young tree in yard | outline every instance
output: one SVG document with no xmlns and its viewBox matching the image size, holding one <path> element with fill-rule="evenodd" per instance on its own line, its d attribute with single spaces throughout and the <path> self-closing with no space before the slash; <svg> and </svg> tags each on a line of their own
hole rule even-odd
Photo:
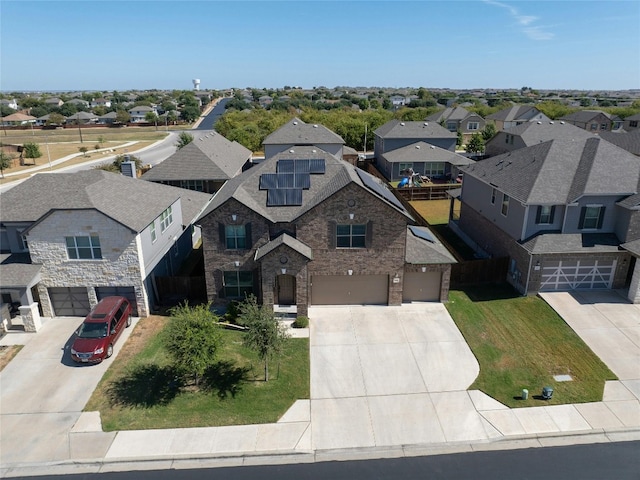
<svg viewBox="0 0 640 480">
<path fill-rule="evenodd" d="M 466 146 L 466 152 L 471 153 L 480 153 L 484 151 L 484 141 L 481 134 L 475 132 Z"/>
<path fill-rule="evenodd" d="M 112 163 L 106 163 L 93 167 L 96 169 L 98 169 L 116 173 L 121 173 L 121 164 L 127 161 L 131 161 L 135 163 L 136 171 L 139 171 L 142 167 L 142 163 L 140 159 L 133 155 L 129 155 L 121 154 L 116 156 L 116 157 Z"/>
<path fill-rule="evenodd" d="M 181 132 L 179 135 L 178 142 L 174 145 L 179 149 L 180 149 L 184 147 L 193 141 L 194 137 L 190 134 L 186 132 Z"/>
<path fill-rule="evenodd" d="M 10 154 L 3 152 L 5 151 L 0 150 L 0 173 L 3 179 L 4 177 L 4 170 L 11 167 L 13 162 L 13 156 Z"/>
<path fill-rule="evenodd" d="M 61 125 L 65 122 L 65 118 L 62 114 L 54 112 L 49 115 L 49 119 L 47 120 L 47 124 L 50 125 Z"/>
<path fill-rule="evenodd" d="M 181 117 L 185 122 L 190 123 L 194 122 L 200 115 L 200 108 L 196 105 L 188 105 L 183 107 L 181 111 Z"/>
<path fill-rule="evenodd" d="M 496 133 L 496 129 L 495 124 L 491 123 L 487 123 L 482 131 L 482 137 L 485 142 L 489 141 Z"/>
<path fill-rule="evenodd" d="M 127 111 L 123 110 L 118 110 L 117 109 L 115 121 L 122 124 L 127 123 L 130 121 L 130 115 Z"/>
<path fill-rule="evenodd" d="M 464 138 L 462 132 L 458 128 L 457 133 L 456 146 L 459 147 L 461 147 L 462 146 L 464 142 Z"/>
<path fill-rule="evenodd" d="M 23 155 L 24 157 L 33 159 L 34 165 L 36 164 L 36 159 L 42 156 L 38 143 L 28 142 L 23 144 Z"/>
<path fill-rule="evenodd" d="M 272 307 L 258 305 L 255 295 L 250 295 L 240 306 L 240 315 L 239 321 L 248 328 L 244 341 L 245 346 L 255 351 L 264 363 L 265 382 L 269 381 L 269 359 L 282 353 L 285 342 L 288 336 L 284 326 L 278 322 L 274 315 Z"/>
<path fill-rule="evenodd" d="M 79 147 L 79 150 L 83 155 L 85 158 L 87 155 L 88 148 L 85 146 L 81 146 L 83 147 Z"/>
<path fill-rule="evenodd" d="M 157 124 L 158 116 L 154 111 L 150 111 L 145 114 L 145 121 L 148 123 L 154 123 L 157 131 Z"/>
<path fill-rule="evenodd" d="M 210 366 L 214 365 L 221 342 L 219 319 L 210 309 L 211 303 L 194 306 L 189 306 L 187 302 L 170 310 L 171 317 L 164 332 L 164 344 L 176 367 L 185 374 L 193 376 L 196 387 L 201 377 Z"/>
</svg>

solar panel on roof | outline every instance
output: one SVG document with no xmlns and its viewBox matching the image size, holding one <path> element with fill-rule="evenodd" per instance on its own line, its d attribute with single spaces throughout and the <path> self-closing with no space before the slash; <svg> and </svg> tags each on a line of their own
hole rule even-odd
<svg viewBox="0 0 640 480">
<path fill-rule="evenodd" d="M 296 173 L 309 173 L 309 159 L 298 159 L 294 160 L 294 169 Z"/>
<path fill-rule="evenodd" d="M 310 174 L 308 173 L 295 173 L 294 176 L 294 182 L 295 188 L 309 189 L 310 187 Z"/>
<path fill-rule="evenodd" d="M 297 206 L 302 205 L 302 189 L 296 189 L 291 188 L 287 189 L 271 189 L 267 191 L 267 206 Z"/>
<path fill-rule="evenodd" d="M 325 172 L 325 159 L 310 159 L 309 162 L 309 173 L 316 174 L 324 174 Z"/>
<path fill-rule="evenodd" d="M 398 208 L 404 210 L 404 208 L 402 204 L 388 188 L 384 185 L 377 179 L 357 167 L 356 171 L 358 175 L 366 187 L 384 199 Z"/>
<path fill-rule="evenodd" d="M 288 189 L 285 191 L 286 205 L 297 206 L 302 205 L 302 189 Z"/>
<path fill-rule="evenodd" d="M 432 243 L 437 243 L 436 239 L 430 231 L 424 228 L 419 227 L 415 226 L 409 226 L 409 228 L 414 235 L 418 237 L 428 241 Z"/>
<path fill-rule="evenodd" d="M 281 189 L 290 188 L 294 188 L 294 180 L 295 178 L 293 173 L 282 173 L 280 172 L 276 174 L 277 176 L 277 188 Z"/>
<path fill-rule="evenodd" d="M 268 189 L 277 188 L 277 174 L 271 173 L 265 173 L 260 176 L 259 189 L 262 190 Z"/>
<path fill-rule="evenodd" d="M 284 159 L 282 159 L 277 161 L 276 170 L 279 173 L 292 173 L 296 170 L 294 170 L 295 166 L 294 160 Z"/>
<path fill-rule="evenodd" d="M 267 192 L 267 206 L 282 206 L 286 205 L 285 200 L 285 190 L 275 189 L 269 189 Z"/>
</svg>

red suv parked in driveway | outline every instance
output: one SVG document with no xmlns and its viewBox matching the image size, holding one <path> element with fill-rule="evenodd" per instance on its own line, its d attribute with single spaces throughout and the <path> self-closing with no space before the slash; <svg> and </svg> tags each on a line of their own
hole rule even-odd
<svg viewBox="0 0 640 480">
<path fill-rule="evenodd" d="M 71 356 L 74 361 L 84 363 L 93 363 L 100 362 L 113 354 L 113 347 L 125 328 L 131 325 L 131 305 L 126 298 L 118 296 L 111 296 L 101 300 L 88 315 L 76 333 L 76 337 L 71 348 Z"/>
</svg>

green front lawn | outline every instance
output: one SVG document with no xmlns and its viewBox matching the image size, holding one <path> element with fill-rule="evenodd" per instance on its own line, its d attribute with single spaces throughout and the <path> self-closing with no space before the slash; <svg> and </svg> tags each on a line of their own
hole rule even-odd
<svg viewBox="0 0 640 480">
<path fill-rule="evenodd" d="M 539 297 L 520 297 L 508 286 L 489 285 L 450 292 L 447 308 L 480 364 L 480 374 L 470 389 L 478 389 L 509 407 L 517 407 L 602 401 L 605 380 L 616 380 L 615 376 L 566 323 Z M 538 398 L 544 386 L 550 386 L 555 390 L 552 399 L 547 401 Z M 574 378 L 572 382 L 555 382 L 553 375 L 568 374 Z M 526 402 L 520 398 L 523 387 L 529 390 L 529 398 Z"/>
<path fill-rule="evenodd" d="M 254 424 L 276 422 L 296 400 L 309 398 L 309 339 L 288 339 L 286 350 L 280 361 L 273 360 L 270 366 L 270 381 L 265 383 L 263 365 L 253 352 L 242 346 L 242 331 L 223 330 L 223 346 L 219 356 L 220 361 L 202 382 L 200 390 L 190 387 L 176 388 L 174 375 L 158 333 L 162 329 L 163 317 L 149 317 L 140 321 L 119 356 L 115 359 L 85 408 L 86 411 L 100 411 L 104 431 Z M 143 322 L 154 322 L 155 327 Z"/>
</svg>

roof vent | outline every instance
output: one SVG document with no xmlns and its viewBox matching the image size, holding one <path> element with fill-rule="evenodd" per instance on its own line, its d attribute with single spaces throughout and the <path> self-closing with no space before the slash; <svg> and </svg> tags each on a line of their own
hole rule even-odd
<svg viewBox="0 0 640 480">
<path fill-rule="evenodd" d="M 317 150 L 313 149 L 312 148 L 312 153 L 317 153 Z"/>
<path fill-rule="evenodd" d="M 314 123 L 313 128 L 318 128 L 318 126 L 319 125 L 315 124 Z"/>
<path fill-rule="evenodd" d="M 552 125 L 555 123 L 552 121 L 548 122 Z"/>
<path fill-rule="evenodd" d="M 542 122 L 540 121 L 535 122 L 538 124 L 542 124 Z"/>
<path fill-rule="evenodd" d="M 400 125 L 403 126 L 406 124 L 403 122 L 401 122 Z"/>
<path fill-rule="evenodd" d="M 416 149 L 420 149 L 420 145 L 416 145 L 415 147 Z"/>
<path fill-rule="evenodd" d="M 564 125 L 566 123 L 564 121 L 560 121 L 560 124 Z"/>
<path fill-rule="evenodd" d="M 291 149 L 290 148 L 289 153 L 295 153 L 293 149 Z"/>
<path fill-rule="evenodd" d="M 435 149 L 435 146 L 433 145 L 430 146 L 431 149 Z"/>
<path fill-rule="evenodd" d="M 293 125 L 297 125 L 298 123 L 299 122 L 295 121 L 294 120 Z"/>
<path fill-rule="evenodd" d="M 427 121 L 426 123 L 425 121 L 424 126 L 428 126 L 429 125 Z"/>
</svg>

